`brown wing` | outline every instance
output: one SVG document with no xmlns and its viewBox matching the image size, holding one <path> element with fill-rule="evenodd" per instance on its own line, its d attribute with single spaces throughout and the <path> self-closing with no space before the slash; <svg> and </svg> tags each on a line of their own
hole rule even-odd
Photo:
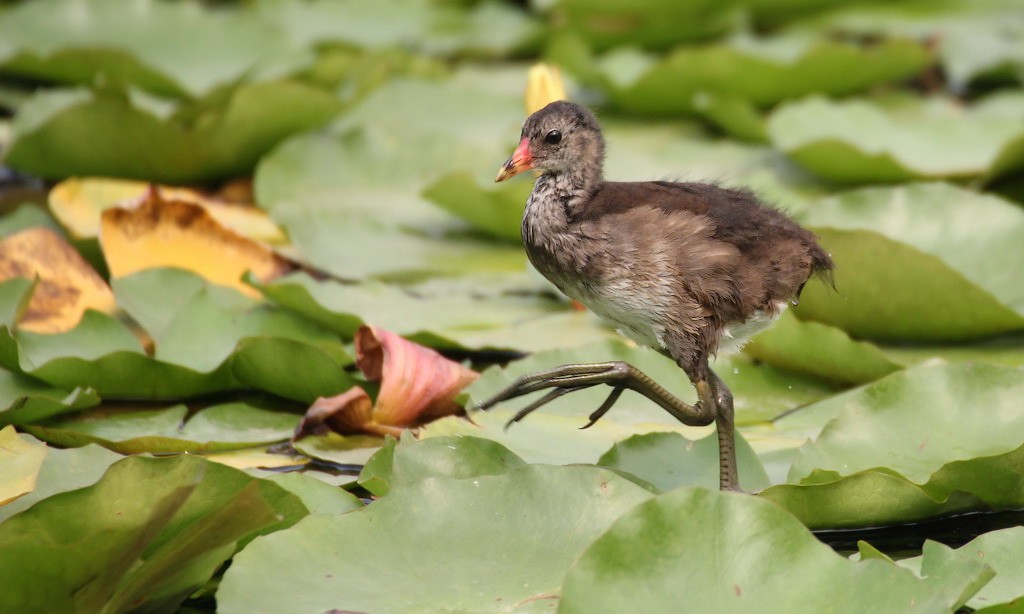
<svg viewBox="0 0 1024 614">
<path fill-rule="evenodd" d="M 724 322 L 743 321 L 758 311 L 774 309 L 774 304 L 795 297 L 812 274 L 829 272 L 833 265 L 828 255 L 818 244 L 814 236 L 780 212 L 762 203 L 749 191 L 723 188 L 712 184 L 664 182 L 604 182 L 573 222 L 634 218 L 638 223 L 628 224 L 631 230 L 661 235 L 667 232 L 679 232 L 675 257 L 679 259 L 677 269 L 687 272 L 688 287 L 693 297 L 711 313 L 718 314 Z M 691 235 L 697 224 L 706 225 L 711 224 L 703 243 L 695 242 Z"/>
</svg>

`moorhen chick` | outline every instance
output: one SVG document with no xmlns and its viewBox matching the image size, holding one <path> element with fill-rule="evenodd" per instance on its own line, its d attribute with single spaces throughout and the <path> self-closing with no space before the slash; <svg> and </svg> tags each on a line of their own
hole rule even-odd
<svg viewBox="0 0 1024 614">
<path fill-rule="evenodd" d="M 712 184 L 659 181 L 643 182 L 609 182 L 603 180 L 604 140 L 597 120 L 586 107 L 558 100 L 531 115 L 524 124 L 519 145 L 497 175 L 499 182 L 532 168 L 540 172 L 522 217 L 522 238 L 531 264 L 565 294 L 579 301 L 633 340 L 668 355 L 683 369 L 696 389 L 698 400 L 693 406 L 682 401 L 626 362 L 572 364 L 524 376 L 477 407 L 487 409 L 505 400 L 549 388 L 549 393 L 518 412 L 509 424 L 568 392 L 607 383 L 613 390 L 584 428 L 597 422 L 614 404 L 625 389 L 632 389 L 653 401 L 684 424 L 700 426 L 716 422 L 720 462 L 720 488 L 738 491 L 732 396 L 726 385 L 709 367 L 708 361 L 725 341 L 735 345 L 772 322 L 816 272 L 828 275 L 834 264 L 812 234 L 747 191 L 723 188 Z"/>
</svg>

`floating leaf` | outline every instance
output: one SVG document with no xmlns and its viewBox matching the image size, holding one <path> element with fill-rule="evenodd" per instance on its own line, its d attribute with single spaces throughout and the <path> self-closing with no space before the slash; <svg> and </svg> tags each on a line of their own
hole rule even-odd
<svg viewBox="0 0 1024 614">
<path fill-rule="evenodd" d="M 449 279 L 431 289 L 421 285 L 403 287 L 379 283 L 343 284 L 331 280 L 317 281 L 303 273 L 296 273 L 258 287 L 269 300 L 333 331 L 346 338 L 352 338 L 364 319 L 420 344 L 440 349 L 548 349 L 554 347 L 571 347 L 616 335 L 591 315 L 570 312 L 566 304 L 546 296 L 538 296 L 538 283 L 520 275 L 467 277 L 468 284 Z M 509 282 L 510 289 L 483 293 L 480 286 L 490 281 Z"/>
<path fill-rule="evenodd" d="M 1020 394 L 1024 394 L 1024 372 L 1018 369 L 980 364 L 924 366 L 896 373 L 834 402 L 842 408 L 812 444 L 803 448 L 791 471 L 790 478 L 793 482 L 803 481 L 814 471 L 832 472 L 837 476 L 884 466 L 916 483 L 924 483 L 945 464 L 1008 453 L 1024 445 L 1024 417 L 1015 411 Z M 979 483 L 972 491 L 985 487 Z"/>
<path fill-rule="evenodd" d="M 517 243 L 521 240 L 520 231 L 520 223 L 525 203 L 533 187 L 528 182 L 520 182 L 483 187 L 478 184 L 473 174 L 463 171 L 445 176 L 427 187 L 423 193 L 424 197 L 446 210 L 458 216 L 489 235 L 499 239 Z"/>
<path fill-rule="evenodd" d="M 997 575 L 997 571 L 981 557 L 972 556 L 966 549 L 955 550 L 938 542 L 927 540 L 922 547 L 923 561 L 916 569 L 904 559 L 899 562 L 900 566 L 913 569 L 921 577 L 938 591 L 947 593 L 952 610 L 959 610 Z"/>
<path fill-rule="evenodd" d="M 825 27 L 840 34 L 862 37 L 895 36 L 913 37 L 927 42 L 934 47 L 950 89 L 960 93 L 975 80 L 993 76 L 1000 81 L 1024 82 L 1024 47 L 1021 42 L 1024 31 L 1024 21 L 1015 2 L 957 2 L 860 3 L 830 12 L 808 23 L 808 27 Z"/>
<path fill-rule="evenodd" d="M 442 437 L 438 436 L 418 441 L 403 437 L 401 444 L 397 446 L 394 439 L 389 439 L 383 448 L 368 460 L 359 477 L 359 484 L 377 496 L 384 496 L 397 487 L 431 477 L 462 478 L 499 474 L 524 465 L 524 461 L 503 446 L 491 440 L 468 436 L 462 437 Z"/>
<path fill-rule="evenodd" d="M 189 416 L 184 404 L 160 410 L 98 409 L 85 412 L 73 417 L 22 427 L 28 432 L 45 441 L 65 447 L 75 447 L 94 442 L 122 454 L 187 452 L 200 453 L 244 448 L 287 440 L 300 419 L 296 414 L 267 410 L 236 402 L 210 406 Z"/>
<path fill-rule="evenodd" d="M 81 488 L 96 483 L 103 475 L 110 465 L 124 458 L 123 456 L 99 446 L 90 444 L 79 448 L 69 449 L 49 448 L 38 471 L 34 489 L 19 498 L 0 507 L 0 522 L 29 508 L 36 503 L 56 494 Z M 21 435 L 23 439 L 35 440 L 29 435 Z"/>
<path fill-rule="evenodd" d="M 800 372 L 809 373 L 834 381 L 853 383 L 862 383 L 872 381 L 900 369 L 902 365 L 892 360 L 879 348 L 869 343 L 851 339 L 846 332 L 828 325 L 811 321 L 801 321 L 790 312 L 785 312 L 771 328 L 757 335 L 744 348 L 744 352 L 748 355 L 776 366 Z"/>
<path fill-rule="evenodd" d="M 405 484 L 363 510 L 338 516 L 311 516 L 290 529 L 256 540 L 235 557 L 217 592 L 218 609 L 225 613 L 260 611 L 407 611 L 411 608 L 434 611 L 488 611 L 522 604 L 531 611 L 549 607 L 557 598 L 564 574 L 578 554 L 618 516 L 649 496 L 644 490 L 610 472 L 590 467 L 526 466 L 500 474 L 462 479 L 430 478 Z M 415 560 L 430 560 L 430 564 L 417 566 L 417 573 L 404 573 Z M 302 591 L 284 590 L 300 580 Z M 453 591 L 451 577 L 465 579 Z"/>
<path fill-rule="evenodd" d="M 25 424 L 45 419 L 55 415 L 83 410 L 99 404 L 100 399 L 92 389 L 78 387 L 70 391 L 49 386 L 29 376 L 0 369 L 0 424 Z"/>
<path fill-rule="evenodd" d="M 341 465 L 362 465 L 381 448 L 385 441 L 380 437 L 368 435 L 355 435 L 343 436 L 333 432 L 322 435 L 305 437 L 292 443 L 296 450 L 307 456 L 327 461 Z M 355 482 L 357 477 L 353 475 L 350 481 Z M 354 471 L 359 471 L 357 466 Z"/>
<path fill-rule="evenodd" d="M 948 178 L 953 179 L 980 178 L 989 180 L 1024 168 L 1024 128 L 1020 123 L 1019 110 L 1024 103 L 1024 95 L 1019 92 L 997 93 L 964 110 L 958 103 L 933 98 L 887 110 L 866 101 L 832 102 L 820 97 L 785 104 L 773 113 L 767 124 L 772 143 L 802 165 L 823 178 L 840 183 L 869 183 Z"/>
<path fill-rule="evenodd" d="M 800 317 L 839 326 L 852 335 L 885 340 L 958 341 L 1024 329 L 1024 280 L 1009 267 L 991 267 L 993 253 L 1010 263 L 1024 259 L 1024 210 L 996 196 L 984 195 L 944 184 L 912 184 L 906 186 L 857 190 L 821 201 L 801 215 L 802 222 L 814 228 L 837 263 L 835 274 L 836 291 L 809 283 L 797 310 Z"/>
<path fill-rule="evenodd" d="M 498 2 L 490 1 L 458 6 L 422 1 L 380 0 L 368 6 L 358 1 L 323 0 L 299 3 L 274 0 L 265 0 L 257 4 L 257 14 L 266 21 L 278 25 L 287 32 L 292 40 L 311 46 L 338 43 L 369 48 L 409 48 L 423 53 L 446 56 L 498 57 L 530 48 L 538 33 L 536 25 L 521 9 Z"/>
<path fill-rule="evenodd" d="M 42 208 L 34 204 L 25 203 L 0 218 L 0 237 L 5 237 L 32 228 L 47 228 L 58 233 L 63 233 L 60 225 Z"/>
<path fill-rule="evenodd" d="M 598 465 L 630 474 L 656 487 L 660 493 L 687 486 L 701 486 L 707 488 L 717 488 L 719 483 L 719 449 L 717 435 L 712 434 L 693 442 L 676 432 L 656 432 L 636 435 L 617 443 L 598 460 Z M 753 492 L 767 487 L 770 483 L 763 467 L 744 437 L 736 437 L 736 449 L 740 486 L 744 491 Z"/>
<path fill-rule="evenodd" d="M 302 58 L 277 28 L 245 11 L 213 9 L 201 6 L 171 4 L 149 0 L 136 1 L 127 11 L 124 4 L 115 0 L 89 0 L 85 2 L 71 2 L 67 0 L 45 0 L 6 7 L 0 20 L 0 63 L 6 72 L 31 78 L 69 83 L 92 84 L 98 76 L 108 81 L 139 86 L 158 93 L 185 96 L 200 95 L 219 85 L 226 85 L 245 75 L 257 73 L 286 58 L 293 63 Z M 189 32 L 189 45 L 181 46 L 179 34 Z"/>
<path fill-rule="evenodd" d="M 1024 376 L 1018 368 L 968 363 L 924 366 L 898 372 L 869 385 L 807 407 L 775 422 L 780 433 L 802 431 L 811 436 L 817 428 L 821 434 L 800 449 L 790 471 L 791 484 L 774 486 L 760 493 L 793 513 L 811 527 L 858 527 L 915 521 L 934 516 L 971 510 L 1020 507 L 1024 502 L 1021 477 L 1024 464 L 1024 440 L 1017 413 L 1013 410 Z M 977 408 L 986 409 L 980 419 Z"/>
<path fill-rule="evenodd" d="M 697 47 L 680 47 L 661 59 L 630 47 L 617 49 L 596 60 L 564 58 L 569 69 L 577 71 L 603 89 L 616 107 L 633 114 L 669 116 L 706 111 L 704 96 L 746 101 L 758 107 L 768 107 L 786 99 L 816 93 L 844 95 L 860 91 L 876 84 L 907 78 L 922 70 L 930 60 L 927 50 L 919 42 L 903 39 L 887 39 L 870 46 L 820 38 L 820 33 L 791 32 L 767 38 L 737 36 L 723 43 Z"/>
<path fill-rule="evenodd" d="M 242 282 L 243 273 L 250 272 L 263 282 L 288 272 L 294 265 L 265 246 L 237 234 L 221 225 L 201 206 L 182 200 L 166 200 L 156 191 L 151 191 L 143 201 L 130 208 L 115 207 L 105 210 L 102 215 L 100 242 L 112 277 L 122 277 L 141 270 L 172 266 L 193 271 L 213 282 L 256 295 L 253 289 Z"/>
<path fill-rule="evenodd" d="M 306 513 L 296 498 L 273 484 L 256 480 L 237 471 L 189 455 L 168 459 L 131 457 L 112 465 L 102 479 L 93 486 L 51 497 L 0 524 L 0 570 L 23 590 L 0 592 L 3 609 L 13 611 L 41 608 L 51 610 L 121 611 L 144 604 L 152 609 L 171 610 L 206 581 L 234 551 L 237 542 L 259 531 L 287 526 Z"/>
<path fill-rule="evenodd" d="M 362 508 L 363 504 L 360 499 L 340 487 L 330 485 L 314 477 L 298 472 L 272 474 L 263 479 L 274 483 L 299 497 L 311 514 L 335 515 Z"/>
<path fill-rule="evenodd" d="M 750 496 L 699 489 L 683 489 L 648 500 L 626 513 L 586 549 L 567 576 L 559 612 L 622 611 L 672 611 L 682 603 L 697 611 L 730 611 L 755 602 L 759 612 L 817 611 L 860 612 L 867 602 L 875 612 L 935 612 L 953 609 L 944 593 L 893 564 L 876 559 L 854 562 L 833 552 L 790 515 L 771 504 Z M 982 569 L 970 576 L 958 579 L 961 586 L 973 586 L 977 576 L 988 570 Z M 799 592 L 791 590 L 795 579 L 805 588 Z"/>
<path fill-rule="evenodd" d="M 966 605 L 975 610 L 988 612 L 987 608 L 1003 604 L 1018 604 L 1024 595 L 1024 571 L 1019 554 L 1024 546 L 1024 527 L 1014 527 L 983 534 L 955 551 L 959 558 L 965 560 L 962 564 L 987 565 L 995 571 L 995 576 L 967 601 Z M 913 570 L 923 576 L 935 565 L 936 551 L 941 552 L 938 544 L 927 542 L 922 556 L 900 560 L 899 565 Z"/>
<path fill-rule="evenodd" d="M 310 351 L 318 355 L 326 353 L 337 363 L 350 364 L 351 359 L 335 335 L 307 320 L 251 299 L 234 290 L 207 282 L 197 275 L 180 269 L 150 269 L 118 279 L 113 282 L 118 301 L 133 318 L 143 325 L 156 344 L 154 355 L 158 360 L 179 364 L 201 371 L 216 370 L 238 350 L 240 340 L 255 339 L 249 345 L 259 345 L 261 338 L 290 340 L 313 346 Z"/>
<path fill-rule="evenodd" d="M 268 337 L 250 337 L 240 341 L 230 361 L 231 374 L 240 382 L 250 387 L 266 391 L 284 398 L 311 404 L 317 397 L 332 396 L 350 388 L 355 384 L 355 379 L 343 370 L 349 362 L 348 357 L 341 358 L 331 349 L 293 339 Z"/>
<path fill-rule="evenodd" d="M 306 135 L 289 140 L 262 161 L 254 181 L 259 202 L 286 228 L 294 246 L 316 267 L 348 280 L 378 275 L 405 279 L 443 274 L 524 270 L 525 258 L 520 249 L 466 236 L 463 224 L 417 197 L 424 186 L 455 170 L 472 170 L 493 180 L 493 167 L 507 157 L 506 146 L 518 135 L 522 117 L 522 73 L 518 70 L 466 70 L 445 81 L 407 78 L 396 79 L 375 90 L 331 127 L 331 134 Z M 482 167 L 481 160 L 494 160 Z"/>
<path fill-rule="evenodd" d="M 685 2 L 610 0 L 597 4 L 579 0 L 548 0 L 537 3 L 548 15 L 549 21 L 570 32 L 583 38 L 596 47 L 603 49 L 625 44 L 640 45 L 648 48 L 659 49 L 683 42 L 702 40 L 725 33 L 734 25 L 738 9 L 738 2 L 731 0 L 720 2 L 709 0 L 697 0 Z"/>
<path fill-rule="evenodd" d="M 85 311 L 90 309 L 110 313 L 115 310 L 114 296 L 105 282 L 79 254 L 59 235 L 50 229 L 38 227 L 24 230 L 0 240 L 0 282 L 16 277 L 39 280 L 32 293 L 32 297 L 18 324 L 21 329 L 43 333 L 65 332 L 77 325 Z"/>
<path fill-rule="evenodd" d="M 761 492 L 759 496 L 769 500 L 791 513 L 810 529 L 867 528 L 917 522 L 922 520 L 983 509 L 987 506 L 975 496 L 954 490 L 949 497 L 938 493 L 934 496 L 924 488 L 886 470 L 870 470 L 849 475 L 832 481 L 809 484 L 776 484 Z M 972 475 L 954 476 L 953 487 L 969 486 Z"/>
<path fill-rule="evenodd" d="M 115 176 L 164 183 L 200 182 L 251 173 L 260 157 L 290 134 L 322 126 L 339 110 L 340 102 L 327 91 L 296 82 L 283 81 L 239 85 L 170 111 L 164 100 L 155 100 L 135 91 L 127 94 L 117 89 L 62 89 L 37 92 L 23 104 L 12 125 L 12 138 L 5 152 L 7 165 L 42 177 L 62 179 L 71 176 Z"/>
<path fill-rule="evenodd" d="M 31 438 L 19 435 L 11 425 L 0 429 L 0 474 L 4 476 L 0 481 L 0 506 L 6 505 L 35 489 L 38 474 L 48 452 L 47 446 Z"/>
<path fill-rule="evenodd" d="M 62 181 L 51 189 L 48 196 L 49 209 L 65 228 L 77 239 L 95 239 L 99 236 L 101 214 L 108 208 L 144 200 L 152 184 L 136 181 L 92 177 L 88 178 L 72 178 Z M 219 200 L 190 189 L 165 186 L 153 186 L 161 201 L 185 201 L 202 206 L 220 225 L 247 238 L 270 243 L 285 243 L 286 239 L 279 228 L 271 221 L 265 212 L 254 207 Z"/>
</svg>

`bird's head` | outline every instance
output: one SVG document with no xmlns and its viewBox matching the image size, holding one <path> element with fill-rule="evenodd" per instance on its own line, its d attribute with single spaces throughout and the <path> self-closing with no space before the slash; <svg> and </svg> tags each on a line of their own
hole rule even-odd
<svg viewBox="0 0 1024 614">
<path fill-rule="evenodd" d="M 535 169 L 545 174 L 580 173 L 589 176 L 600 176 L 604 153 L 604 143 L 598 122 L 592 113 L 583 106 L 565 101 L 557 101 L 549 104 L 529 117 L 524 124 L 519 145 L 499 171 L 495 181 L 500 182 L 527 170 Z"/>
</svg>

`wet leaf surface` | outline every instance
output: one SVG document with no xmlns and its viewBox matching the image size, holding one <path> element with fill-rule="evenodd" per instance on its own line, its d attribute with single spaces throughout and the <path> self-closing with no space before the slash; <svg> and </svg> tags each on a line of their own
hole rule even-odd
<svg viewBox="0 0 1024 614">
<path fill-rule="evenodd" d="M 874 560 L 855 562 L 844 558 L 817 541 L 805 527 L 777 507 L 753 497 L 698 489 L 683 489 L 649 500 L 623 515 L 583 553 L 568 575 L 559 611 L 581 612 L 639 608 L 650 611 L 669 610 L 684 602 L 695 608 L 708 611 L 728 610 L 752 601 L 765 612 L 791 612 L 797 610 L 859 611 L 866 601 L 879 612 L 945 611 L 953 605 L 924 581 L 890 563 Z M 792 578 L 805 578 L 806 590 L 792 591 Z M 973 583 L 974 577 L 961 578 L 961 584 Z M 788 571 L 783 576 L 774 571 L 782 567 Z"/>
<path fill-rule="evenodd" d="M 1020 91 L 996 94 L 965 109 L 958 103 L 933 99 L 902 104 L 894 110 L 863 101 L 833 102 L 817 97 L 786 104 L 774 112 L 768 122 L 768 131 L 774 145 L 820 176 L 839 183 L 874 183 L 928 179 L 992 178 L 1024 168 L 1024 128 L 1020 128 L 1019 109 L 1024 102 L 1024 95 Z"/>
<path fill-rule="evenodd" d="M 436 610 L 488 610 L 545 611 L 557 597 L 561 580 L 575 557 L 619 515 L 650 496 L 647 492 L 608 471 L 590 467 L 551 467 L 530 465 L 496 475 L 460 479 L 431 477 L 397 488 L 386 497 L 360 511 L 338 516 L 311 516 L 290 529 L 255 541 L 236 557 L 218 592 L 218 608 L 226 613 L 258 609 L 325 611 L 333 609 L 398 611 L 412 607 Z M 431 552 L 431 565 L 418 565 L 416 574 L 399 572 L 425 552 Z M 394 543 L 417 543 L 416 549 L 378 547 L 381 539 Z M 304 587 L 301 593 L 282 589 L 297 581 Z M 465 579 L 453 587 L 449 581 L 453 575 Z"/>
</svg>

